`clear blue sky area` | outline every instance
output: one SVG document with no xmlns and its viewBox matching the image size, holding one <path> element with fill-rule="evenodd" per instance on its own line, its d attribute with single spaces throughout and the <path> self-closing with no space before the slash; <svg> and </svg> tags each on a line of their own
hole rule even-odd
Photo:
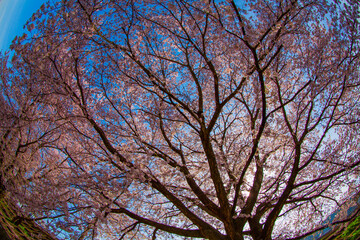
<svg viewBox="0 0 360 240">
<path fill-rule="evenodd" d="M 47 0 L 0 0 L 0 51 L 4 52 L 4 51 L 8 50 L 10 46 L 12 41 L 17 35 L 21 35 L 23 32 L 23 26 L 36 10 L 40 8 L 43 3 L 47 2 Z"/>
</svg>

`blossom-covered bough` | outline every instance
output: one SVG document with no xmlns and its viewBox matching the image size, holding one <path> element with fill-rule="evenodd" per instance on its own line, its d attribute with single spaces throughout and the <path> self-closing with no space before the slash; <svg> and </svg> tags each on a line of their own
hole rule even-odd
<svg viewBox="0 0 360 240">
<path fill-rule="evenodd" d="M 80 239 L 131 239 L 205 238 L 210 239 L 298 239 L 322 227 L 323 220 L 359 186 L 359 92 L 359 7 L 356 1 L 290 0 L 229 1 L 101 0 L 66 0 L 44 6 L 27 24 L 28 33 L 14 41 L 11 63 L 3 56 L 1 77 L 3 90 L 1 105 L 13 107 L 16 127 L 7 126 L 2 129 L 11 131 L 3 139 L 2 179 L 13 199 L 36 220 L 61 237 Z"/>
</svg>

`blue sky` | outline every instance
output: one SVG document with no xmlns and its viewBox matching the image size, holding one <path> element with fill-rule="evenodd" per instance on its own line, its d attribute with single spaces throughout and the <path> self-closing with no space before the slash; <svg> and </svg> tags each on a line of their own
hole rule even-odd
<svg viewBox="0 0 360 240">
<path fill-rule="evenodd" d="M 0 0 L 0 51 L 5 51 L 9 49 L 12 40 L 18 35 L 22 34 L 23 30 L 23 26 L 36 10 L 40 8 L 43 3 L 47 2 L 47 0 Z"/>
</svg>

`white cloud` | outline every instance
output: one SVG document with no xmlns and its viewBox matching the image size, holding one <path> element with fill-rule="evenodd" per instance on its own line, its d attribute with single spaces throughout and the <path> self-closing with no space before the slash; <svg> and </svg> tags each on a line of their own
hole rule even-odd
<svg viewBox="0 0 360 240">
<path fill-rule="evenodd" d="M 24 0 L 1 0 L 0 3 L 0 50 L 6 50 L 3 48 L 8 48 L 9 45 L 13 38 L 15 37 L 14 32 L 16 32 L 16 28 L 21 14 L 22 14 L 22 7 L 24 3 Z"/>
</svg>

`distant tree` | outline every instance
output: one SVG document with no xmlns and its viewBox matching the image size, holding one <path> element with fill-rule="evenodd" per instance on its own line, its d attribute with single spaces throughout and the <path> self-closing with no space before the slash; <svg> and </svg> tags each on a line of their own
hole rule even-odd
<svg viewBox="0 0 360 240">
<path fill-rule="evenodd" d="M 121 239 L 135 237 L 139 239 L 199 238 L 216 239 L 298 239 L 316 230 L 331 212 L 359 187 L 360 153 L 359 5 L 354 1 L 298 0 L 227 1 L 135 0 L 129 1 L 101 0 L 67 0 L 42 7 L 27 24 L 28 34 L 14 40 L 11 64 L 4 57 L 1 78 L 7 92 L 16 92 L 20 98 L 26 98 L 26 107 L 13 97 L 3 100 L 8 104 L 16 104 L 15 110 L 24 109 L 21 128 L 2 150 L 7 163 L 16 162 L 12 171 L 7 171 L 4 180 L 6 187 L 24 211 L 56 233 L 76 239 L 98 238 Z"/>
</svg>

